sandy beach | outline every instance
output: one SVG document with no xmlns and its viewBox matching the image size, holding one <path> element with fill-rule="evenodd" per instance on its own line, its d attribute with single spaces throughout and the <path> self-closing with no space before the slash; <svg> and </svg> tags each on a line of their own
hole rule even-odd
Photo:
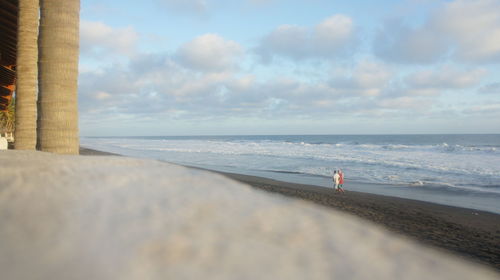
<svg viewBox="0 0 500 280">
<path fill-rule="evenodd" d="M 218 172 L 228 177 L 266 191 L 309 201 L 358 216 L 375 223 L 389 230 L 411 238 L 429 246 L 450 252 L 462 257 L 500 270 L 500 215 L 471 209 L 447 206 L 419 201 L 358 192 L 349 191 L 349 185 L 346 186 L 347 191 L 346 195 L 335 194 L 332 189 L 310 185 L 296 184 L 252 176 Z M 80 155 L 113 155 L 110 153 L 97 151 L 89 149 L 81 148 Z"/>
<path fill-rule="evenodd" d="M 419 201 L 379 195 L 349 191 L 345 195 L 337 194 L 331 189 L 309 185 L 295 184 L 251 176 L 225 173 L 226 176 L 264 190 L 306 200 L 329 207 L 350 213 L 376 223 L 392 231 L 408 236 L 425 244 L 450 251 L 469 259 L 492 266 L 500 271 L 500 215 L 470 209 L 447 206 Z"/>
</svg>

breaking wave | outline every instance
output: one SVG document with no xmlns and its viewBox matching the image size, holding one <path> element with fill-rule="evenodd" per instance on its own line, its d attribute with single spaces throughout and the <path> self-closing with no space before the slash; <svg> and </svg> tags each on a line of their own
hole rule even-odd
<svg viewBox="0 0 500 280">
<path fill-rule="evenodd" d="M 472 143 L 448 143 L 451 142 L 421 143 L 414 139 L 403 139 L 402 143 L 379 143 L 367 136 L 361 141 L 357 140 L 339 141 L 333 137 L 321 139 L 310 139 L 306 136 L 232 137 L 187 137 L 183 138 L 169 137 L 129 138 L 82 138 L 82 144 L 92 148 L 133 156 L 154 158 L 182 164 L 210 166 L 230 166 L 237 169 L 270 171 L 294 174 L 303 174 L 319 176 L 331 176 L 332 170 L 342 168 L 346 173 L 347 179 L 363 182 L 403 185 L 414 187 L 433 187 L 454 188 L 479 192 L 491 192 L 500 193 L 500 147 L 495 142 L 479 145 Z"/>
</svg>

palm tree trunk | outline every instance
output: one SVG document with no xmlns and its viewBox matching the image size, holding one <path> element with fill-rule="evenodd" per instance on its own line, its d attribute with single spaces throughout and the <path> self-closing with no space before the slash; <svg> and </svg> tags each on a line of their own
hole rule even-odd
<svg viewBox="0 0 500 280">
<path fill-rule="evenodd" d="M 41 0 L 41 14 L 39 44 L 39 62 L 38 135 L 38 147 L 43 151 L 65 154 L 79 154 L 78 120 L 77 89 L 79 47 L 79 18 L 80 0 Z"/>
<path fill-rule="evenodd" d="M 36 146 L 37 98 L 37 81 L 38 69 L 37 65 L 38 57 L 38 48 L 37 44 L 39 19 L 39 0 L 19 0 L 18 35 L 16 72 L 17 76 L 16 83 L 16 110 L 15 149 L 28 150 L 35 150 Z"/>
</svg>

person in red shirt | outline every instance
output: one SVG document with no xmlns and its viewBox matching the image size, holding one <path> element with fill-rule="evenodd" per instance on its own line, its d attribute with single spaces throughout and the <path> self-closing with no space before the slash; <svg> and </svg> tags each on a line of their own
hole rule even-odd
<svg viewBox="0 0 500 280">
<path fill-rule="evenodd" d="M 339 179 L 338 191 L 342 192 L 340 193 L 345 193 L 344 188 L 343 190 L 344 179 L 344 175 L 342 171 L 342 170 L 339 169 L 338 173 L 340 178 Z"/>
</svg>

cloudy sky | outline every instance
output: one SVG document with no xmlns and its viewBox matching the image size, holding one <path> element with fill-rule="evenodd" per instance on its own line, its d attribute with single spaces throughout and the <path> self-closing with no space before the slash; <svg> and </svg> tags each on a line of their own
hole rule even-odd
<svg viewBox="0 0 500 280">
<path fill-rule="evenodd" d="M 81 0 L 81 37 L 79 91 L 81 136 L 142 135 L 310 134 L 464 133 L 500 133 L 500 1 L 496 0 L 378 0 L 354 1 L 308 0 Z"/>
</svg>

